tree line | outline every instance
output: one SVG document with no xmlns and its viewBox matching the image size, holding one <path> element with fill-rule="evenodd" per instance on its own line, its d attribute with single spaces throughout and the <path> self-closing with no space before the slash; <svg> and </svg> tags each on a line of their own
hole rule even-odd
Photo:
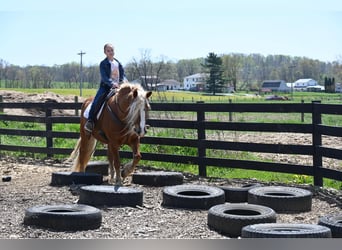
<svg viewBox="0 0 342 250">
<path fill-rule="evenodd" d="M 164 80 L 173 79 L 183 83 L 184 77 L 198 73 L 209 73 L 211 69 L 207 66 L 209 57 L 214 55 L 221 64 L 220 68 L 215 74 L 219 73 L 222 77 L 223 81 L 216 84 L 222 85 L 233 86 L 235 90 L 257 90 L 261 85 L 264 80 L 284 80 L 287 82 L 292 82 L 302 78 L 312 78 L 322 85 L 324 85 L 327 78 L 334 78 L 336 83 L 342 81 L 342 59 L 332 62 L 324 62 L 304 57 L 295 57 L 283 55 L 270 55 L 266 56 L 259 54 L 245 54 L 235 53 L 219 55 L 211 52 L 206 56 L 202 58 L 188 59 L 183 59 L 176 62 L 168 60 L 164 57 L 152 60 L 151 54 L 151 50 L 142 50 L 139 58 L 134 58 L 124 66 L 128 81 L 138 81 L 147 89 Z M 75 62 L 51 66 L 28 66 L 22 67 L 8 63 L 4 59 L 0 59 L 0 87 L 11 88 L 78 88 L 82 78 L 84 88 L 97 88 L 100 80 L 99 69 L 99 65 L 83 65 L 81 78 L 80 64 Z"/>
</svg>

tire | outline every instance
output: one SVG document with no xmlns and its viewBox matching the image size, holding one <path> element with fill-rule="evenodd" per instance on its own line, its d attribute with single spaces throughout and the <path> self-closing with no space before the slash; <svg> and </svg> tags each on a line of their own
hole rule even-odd
<svg viewBox="0 0 342 250">
<path fill-rule="evenodd" d="M 25 213 L 24 222 L 25 225 L 33 225 L 46 228 L 49 228 L 60 231 L 73 231 L 95 229 L 100 227 L 102 220 L 102 215 L 100 210 L 94 207 L 89 206 L 85 205 L 77 205 L 57 205 L 37 206 L 26 209 Z"/>
<path fill-rule="evenodd" d="M 108 176 L 109 163 L 105 161 L 92 161 L 91 163 L 90 161 L 86 167 L 85 172 L 88 173 L 92 173 L 101 174 L 103 176 Z"/>
<path fill-rule="evenodd" d="M 74 172 L 53 172 L 52 175 L 50 186 L 62 186 L 75 184 L 98 185 L 103 183 L 103 176 L 99 174 L 92 173 Z"/>
<path fill-rule="evenodd" d="M 318 225 L 310 224 L 290 224 L 284 223 L 280 224 L 276 223 L 267 223 L 263 224 L 259 224 L 249 225 L 242 228 L 242 232 L 241 234 L 242 238 L 331 238 L 331 230 L 327 227 Z"/>
<path fill-rule="evenodd" d="M 332 235 L 333 238 L 342 238 L 342 215 L 326 215 L 320 218 L 318 224 L 330 228 Z"/>
<path fill-rule="evenodd" d="M 78 203 L 83 204 L 102 207 L 103 206 L 109 206 L 107 207 L 116 206 L 131 206 L 133 207 L 138 206 L 142 206 L 143 202 L 143 191 L 133 188 L 123 187 L 119 186 L 105 185 L 92 185 L 90 186 L 85 186 L 81 187 L 79 199 Z"/>
<path fill-rule="evenodd" d="M 268 187 L 261 187 L 250 189 L 248 192 L 248 203 L 261 205 L 269 207 L 273 209 L 277 212 L 285 212 L 289 213 L 310 211 L 312 204 L 312 193 L 307 190 L 298 188 L 277 186 L 270 186 Z"/>
<path fill-rule="evenodd" d="M 250 184 L 243 185 L 240 187 L 226 186 L 222 186 L 218 187 L 221 188 L 225 193 L 225 201 L 228 202 L 233 203 L 237 203 L 248 202 L 248 191 L 253 188 L 257 187 L 261 187 L 262 185 L 258 183 L 252 183 Z"/>
<path fill-rule="evenodd" d="M 237 237 L 241 235 L 241 231 L 243 227 L 248 225 L 262 223 L 276 223 L 276 214 L 274 210 L 270 208 L 264 206 L 249 204 L 238 203 L 232 204 L 226 203 L 211 207 L 208 212 L 208 224 L 209 228 L 213 229 L 218 232 L 222 234 L 227 235 L 231 237 Z"/>
<path fill-rule="evenodd" d="M 144 172 L 134 173 L 132 176 L 132 182 L 136 184 L 144 185 L 149 186 L 168 186 L 179 185 L 183 184 L 183 181 L 184 177 L 182 173 L 176 172 L 152 171 L 154 172 Z"/>
<path fill-rule="evenodd" d="M 163 201 L 162 205 L 165 206 L 182 208 L 197 209 L 208 209 L 215 205 L 221 204 L 225 202 L 225 198 L 224 191 L 219 188 L 201 185 L 178 185 L 174 186 L 165 187 L 163 191 Z"/>
</svg>

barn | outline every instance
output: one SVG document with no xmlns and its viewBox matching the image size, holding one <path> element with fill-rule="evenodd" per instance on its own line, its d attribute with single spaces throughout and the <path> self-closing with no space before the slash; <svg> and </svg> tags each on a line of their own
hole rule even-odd
<svg viewBox="0 0 342 250">
<path fill-rule="evenodd" d="M 264 80 L 261 87 L 262 90 L 271 90 L 273 92 L 289 92 L 291 91 L 291 87 L 288 86 L 284 80 Z"/>
</svg>

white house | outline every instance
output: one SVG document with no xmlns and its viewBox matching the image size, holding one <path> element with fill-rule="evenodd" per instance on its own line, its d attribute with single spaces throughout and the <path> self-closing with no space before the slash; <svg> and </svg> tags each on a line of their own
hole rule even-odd
<svg viewBox="0 0 342 250">
<path fill-rule="evenodd" d="M 183 85 L 185 90 L 199 90 L 204 89 L 206 82 L 206 81 L 209 76 L 209 74 L 207 73 L 198 73 L 196 74 L 195 74 L 185 77 L 183 81 Z"/>
<path fill-rule="evenodd" d="M 336 83 L 335 86 L 335 92 L 338 93 L 342 93 L 342 83 Z"/>
<path fill-rule="evenodd" d="M 261 87 L 262 91 L 268 92 L 266 91 L 283 92 L 289 92 L 291 91 L 291 87 L 283 80 L 264 80 Z"/>
<path fill-rule="evenodd" d="M 299 79 L 293 83 L 294 90 L 305 91 L 307 87 L 316 86 L 318 85 L 317 81 L 316 81 L 312 79 Z"/>
<path fill-rule="evenodd" d="M 177 81 L 172 79 L 167 79 L 169 80 L 165 80 L 157 84 L 157 90 L 161 91 L 174 90 L 178 90 L 182 89 L 182 85 L 181 83 Z"/>
</svg>

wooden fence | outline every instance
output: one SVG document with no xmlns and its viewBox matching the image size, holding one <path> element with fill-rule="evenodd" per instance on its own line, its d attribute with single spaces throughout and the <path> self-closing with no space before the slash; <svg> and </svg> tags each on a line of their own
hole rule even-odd
<svg viewBox="0 0 342 250">
<path fill-rule="evenodd" d="M 217 104 L 195 103 L 151 103 L 153 112 L 176 112 L 180 114 L 192 112 L 196 114 L 196 119 L 191 120 L 183 119 L 169 119 L 165 118 L 155 119 L 149 119 L 148 122 L 153 128 L 190 129 L 198 136 L 194 139 L 182 138 L 154 137 L 147 136 L 141 139 L 141 144 L 156 145 L 165 145 L 197 148 L 197 156 L 154 153 L 143 153 L 143 160 L 178 163 L 197 165 L 200 176 L 207 176 L 207 166 L 246 169 L 298 174 L 313 176 L 315 186 L 323 186 L 323 178 L 342 181 L 342 171 L 331 169 L 323 166 L 323 157 L 342 160 L 342 150 L 337 148 L 329 148 L 322 145 L 322 135 L 342 138 L 342 127 L 335 127 L 322 124 L 322 115 L 342 115 L 342 105 L 322 104 L 318 102 L 294 104 L 290 103 L 254 104 L 237 103 Z M 0 142 L 0 151 L 21 151 L 45 154 L 50 157 L 56 154 L 69 155 L 73 149 L 67 148 L 56 148 L 53 144 L 53 138 L 79 138 L 79 132 L 66 132 L 52 131 L 53 124 L 79 124 L 79 110 L 82 103 L 48 103 L 0 103 L 0 109 L 37 109 L 45 112 L 45 116 L 24 116 L 0 114 L 0 121 L 11 121 L 39 123 L 45 124 L 45 130 L 41 131 L 5 128 L 0 128 L 0 135 L 26 136 L 46 138 L 46 147 L 11 145 L 5 145 Z M 210 131 L 241 131 L 246 132 L 299 133 L 312 135 L 312 145 L 306 145 L 280 144 L 276 142 L 271 144 L 263 143 L 208 140 L 206 135 Z M 207 149 L 253 152 L 277 154 L 306 155 L 312 158 L 312 165 L 302 165 L 233 159 L 215 158 L 207 156 Z M 297 113 L 302 115 L 308 113 L 311 119 L 311 123 L 271 123 L 237 122 L 231 120 L 232 114 L 240 112 L 257 113 L 261 115 L 267 113 Z M 206 119 L 206 115 L 215 112 L 221 113 L 230 118 L 226 121 L 211 121 Z M 56 109 L 69 110 L 75 110 L 75 116 L 53 116 L 51 111 Z M 131 152 L 123 151 L 119 154 L 124 158 L 131 158 Z M 105 149 L 98 149 L 94 155 L 106 155 Z"/>
</svg>

